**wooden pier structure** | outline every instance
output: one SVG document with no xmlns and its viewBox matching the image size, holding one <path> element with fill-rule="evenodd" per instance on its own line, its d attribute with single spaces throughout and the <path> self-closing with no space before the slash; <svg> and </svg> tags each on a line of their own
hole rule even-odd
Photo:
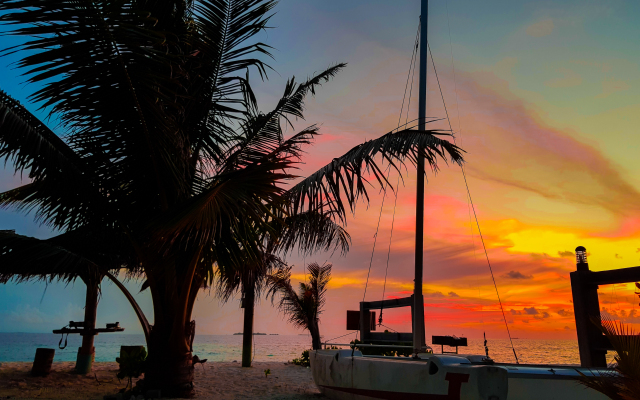
<svg viewBox="0 0 640 400">
<path fill-rule="evenodd" d="M 640 281 L 640 267 L 635 267 L 595 272 L 590 270 L 587 260 L 587 252 L 585 247 L 580 246 L 576 248 L 576 271 L 570 273 L 574 310 L 581 366 L 590 368 L 607 366 L 606 357 L 606 352 L 613 349 L 610 342 L 594 322 L 601 319 L 598 294 L 598 286 L 603 285 L 636 282 Z"/>
</svg>

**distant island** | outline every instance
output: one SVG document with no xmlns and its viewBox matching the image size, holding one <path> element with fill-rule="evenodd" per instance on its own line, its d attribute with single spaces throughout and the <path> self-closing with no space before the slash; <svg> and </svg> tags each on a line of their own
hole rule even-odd
<svg viewBox="0 0 640 400">
<path fill-rule="evenodd" d="M 266 333 L 262 333 L 256 332 L 258 333 L 253 333 L 253 335 L 267 335 Z M 243 335 L 243 333 L 241 332 L 237 333 L 232 334 L 234 335 Z"/>
</svg>

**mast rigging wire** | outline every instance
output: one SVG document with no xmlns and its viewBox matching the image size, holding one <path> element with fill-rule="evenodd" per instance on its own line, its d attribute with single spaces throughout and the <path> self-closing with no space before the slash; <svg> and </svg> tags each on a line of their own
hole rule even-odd
<svg viewBox="0 0 640 400">
<path fill-rule="evenodd" d="M 412 55 L 406 83 L 398 123 L 398 127 L 395 129 L 400 129 L 400 123 L 404 108 L 409 80 L 412 69 L 415 72 L 414 64 L 417 59 L 417 50 L 419 42 L 420 24 L 419 23 L 416 35 L 415 43 L 413 47 Z M 372 263 L 375 250 L 381 217 L 388 187 L 388 183 L 389 167 L 387 170 L 387 184 L 385 185 L 382 203 L 379 214 L 378 222 L 375 235 L 374 236 L 374 242 L 366 281 L 364 290 L 363 301 L 365 300 Z M 404 126 L 409 125 L 406 121 Z M 409 97 L 409 105 L 411 99 Z M 396 201 L 397 199 L 397 193 L 396 195 Z M 385 278 L 385 284 L 386 282 L 386 276 Z M 416 121 L 414 120 L 410 122 Z M 408 112 L 407 117 L 408 119 Z"/>
<path fill-rule="evenodd" d="M 369 268 L 363 296 L 363 302 L 365 301 L 369 278 L 374 254 L 377 241 L 377 239 L 381 218 L 381 216 L 385 201 L 386 197 L 386 188 L 383 193 L 383 197 L 380 210 L 375 234 L 374 235 L 374 241 L 371 255 L 370 260 Z M 387 171 L 387 180 L 388 182 L 389 169 Z"/>
<path fill-rule="evenodd" d="M 392 221 L 391 225 L 389 243 L 386 264 L 385 276 L 384 280 L 382 297 L 382 301 L 384 301 L 384 297 L 386 290 L 386 285 L 388 273 L 389 264 L 391 247 L 394 227 L 395 217 L 397 202 L 399 186 L 399 181 L 400 177 L 398 176 L 397 180 L 395 197 L 393 210 Z M 383 304 L 381 304 L 380 313 L 378 322 L 380 326 L 382 326 L 383 316 Z"/>
<path fill-rule="evenodd" d="M 401 108 L 398 123 L 398 128 L 399 130 L 404 107 L 405 98 L 407 93 L 407 88 L 409 81 L 409 76 L 411 76 L 411 84 L 409 87 L 409 94 L 406 117 L 404 126 L 408 126 L 408 122 L 410 107 L 415 71 L 417 63 L 417 52 L 419 47 L 421 19 L 418 26 L 408 74 Z M 394 203 L 388 250 L 382 296 L 381 300 L 384 301 L 384 296 L 386 292 L 386 286 L 392 241 L 397 203 L 400 178 L 400 175 L 398 175 L 396 186 Z M 380 313 L 378 321 L 379 326 L 383 326 L 383 313 L 384 305 L 381 303 Z M 420 118 L 412 120 L 412 123 Z"/>
<path fill-rule="evenodd" d="M 450 23 L 448 9 L 448 1 L 446 1 L 445 6 L 447 18 L 447 22 L 449 38 L 450 50 L 451 62 L 454 85 L 454 89 L 456 105 L 456 109 L 458 124 L 458 131 L 461 135 L 462 130 L 457 89 L 457 83 L 452 46 L 451 31 L 450 27 Z M 471 237 L 473 247 L 474 255 L 474 259 L 477 259 L 476 249 L 474 236 L 472 219 L 471 214 L 470 199 L 467 195 L 469 221 L 470 225 Z M 460 136 L 461 147 L 462 145 L 462 136 Z"/>
<path fill-rule="evenodd" d="M 467 193 L 469 198 L 479 234 L 484 251 L 491 275 L 493 283 L 499 303 L 505 326 L 507 331 L 514 356 L 517 364 L 520 364 L 515 350 L 510 332 L 497 286 L 488 255 L 488 254 L 475 209 L 472 199 L 466 176 L 465 168 L 461 164 L 461 169 Z M 432 64 L 442 99 L 445 112 L 455 145 L 456 143 L 456 138 L 453 132 L 442 90 L 437 73 L 433 56 L 428 41 L 427 43 L 428 50 L 431 58 Z"/>
</svg>

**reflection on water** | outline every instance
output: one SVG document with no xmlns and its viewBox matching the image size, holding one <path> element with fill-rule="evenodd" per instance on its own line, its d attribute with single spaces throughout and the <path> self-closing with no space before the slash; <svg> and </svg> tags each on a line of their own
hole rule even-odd
<svg viewBox="0 0 640 400">
<path fill-rule="evenodd" d="M 80 335 L 69 335 L 67 348 L 58 350 L 59 335 L 27 333 L 0 333 L 0 362 L 25 361 L 33 361 L 36 347 L 56 348 L 55 361 L 75 361 L 77 350 L 81 343 Z M 513 341 L 520 363 L 543 364 L 579 364 L 578 346 L 576 340 L 539 340 L 519 339 Z M 310 347 L 312 341 L 308 335 L 255 335 L 254 339 L 255 345 L 255 361 L 289 361 L 299 356 L 302 351 Z M 241 359 L 242 335 L 197 335 L 194 341 L 194 354 L 212 361 L 232 361 Z M 114 361 L 119 354 L 120 345 L 145 345 L 144 336 L 140 334 L 111 333 L 98 335 L 95 339 L 96 361 Z M 499 362 L 514 362 L 514 357 L 508 340 L 489 340 L 488 344 L 490 357 Z M 484 354 L 483 341 L 469 339 L 469 347 L 460 347 L 460 353 L 471 354 Z M 436 353 L 440 353 L 440 346 L 432 346 Z M 612 361 L 613 354 L 609 352 L 607 357 L 609 362 Z"/>
</svg>

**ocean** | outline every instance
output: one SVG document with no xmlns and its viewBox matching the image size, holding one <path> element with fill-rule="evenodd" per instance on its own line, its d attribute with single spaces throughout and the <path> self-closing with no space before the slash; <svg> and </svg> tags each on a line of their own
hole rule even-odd
<svg viewBox="0 0 640 400">
<path fill-rule="evenodd" d="M 45 333 L 0 333 L 0 362 L 32 362 L 37 347 L 56 348 L 55 361 L 75 361 L 78 348 L 81 343 L 80 335 L 69 335 L 67 348 L 63 349 L 57 348 L 61 336 Z M 513 341 L 520 363 L 543 364 L 579 364 L 578 346 L 576 340 L 546 340 L 518 339 Z M 254 335 L 255 350 L 254 361 L 289 361 L 300 356 L 301 352 L 311 346 L 310 335 Z M 194 342 L 194 354 L 210 361 L 241 361 L 242 335 L 196 335 Z M 119 355 L 120 345 L 145 345 L 144 336 L 140 334 L 111 333 L 97 336 L 95 340 L 96 361 L 114 361 Z M 508 340 L 490 340 L 488 344 L 490 357 L 499 362 L 514 362 L 514 357 Z M 468 347 L 459 349 L 461 353 L 474 354 L 484 354 L 483 340 L 469 340 Z M 432 346 L 436 353 L 440 353 L 440 346 Z M 608 356 L 610 362 L 612 357 L 611 351 Z"/>
</svg>

